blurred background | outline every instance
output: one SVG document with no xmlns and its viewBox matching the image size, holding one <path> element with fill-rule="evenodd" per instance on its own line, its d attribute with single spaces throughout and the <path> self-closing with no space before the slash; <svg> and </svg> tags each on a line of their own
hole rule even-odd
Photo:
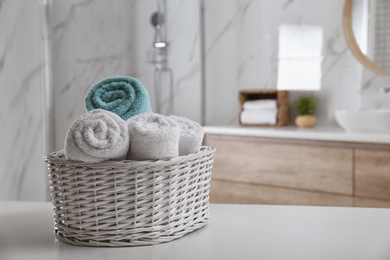
<svg viewBox="0 0 390 260">
<path fill-rule="evenodd" d="M 162 0 L 158 1 L 118 0 L 0 0 L 0 123 L 1 127 L 0 138 L 0 200 L 46 200 L 47 178 L 43 157 L 45 153 L 62 149 L 67 129 L 75 119 L 85 112 L 84 97 L 94 84 L 107 77 L 125 75 L 139 79 L 150 93 L 153 110 L 187 117 L 205 126 L 238 124 L 238 92 L 242 89 L 276 89 L 278 73 L 278 28 L 285 23 L 314 24 L 322 27 L 323 36 L 321 90 L 317 91 L 306 91 L 318 99 L 317 117 L 321 126 L 337 126 L 334 116 L 335 109 L 353 109 L 387 107 L 390 100 L 383 99 L 377 90 L 380 85 L 388 85 L 390 80 L 386 77 L 368 71 L 354 58 L 348 48 L 343 35 L 342 22 L 343 1 L 337 0 L 210 0 L 206 1 Z M 157 12 L 163 15 L 163 20 L 153 22 L 152 15 Z M 290 102 L 306 92 L 293 93 Z"/>
</svg>

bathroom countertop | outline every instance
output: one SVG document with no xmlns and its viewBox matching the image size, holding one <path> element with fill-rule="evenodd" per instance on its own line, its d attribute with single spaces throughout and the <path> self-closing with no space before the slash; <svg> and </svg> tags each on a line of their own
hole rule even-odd
<svg viewBox="0 0 390 260">
<path fill-rule="evenodd" d="M 47 202 L 0 202 L 0 259 L 28 259 L 32 260 L 53 259 L 151 259 L 201 259 L 205 260 L 210 259 L 298 259 L 303 260 L 310 259 L 338 259 L 371 260 L 390 259 L 390 209 L 366 208 L 296 206 L 246 205 L 230 205 L 212 204 L 210 208 L 211 216 L 209 224 L 203 228 L 172 242 L 151 246 L 112 248 L 100 248 L 73 246 L 59 241 L 55 238 L 53 230 L 53 217 L 52 204 Z"/>
<path fill-rule="evenodd" d="M 325 127 L 317 126 L 313 128 L 299 128 L 294 126 L 272 127 L 246 127 L 234 125 L 232 126 L 205 126 L 204 129 L 206 134 L 215 134 L 230 135 L 245 136 L 260 137 L 277 138 L 300 139 L 310 140 L 329 141 L 349 142 L 366 143 L 371 143 L 390 144 L 390 133 L 376 132 L 349 132 L 337 127 Z"/>
</svg>

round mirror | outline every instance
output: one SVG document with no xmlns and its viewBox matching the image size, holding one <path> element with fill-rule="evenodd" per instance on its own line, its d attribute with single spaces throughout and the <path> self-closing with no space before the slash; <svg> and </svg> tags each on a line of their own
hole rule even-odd
<svg viewBox="0 0 390 260">
<path fill-rule="evenodd" d="M 345 37 L 348 45 L 354 56 L 367 68 L 377 73 L 385 75 L 390 75 L 390 1 L 386 0 L 346 0 L 344 8 L 343 23 Z"/>
</svg>

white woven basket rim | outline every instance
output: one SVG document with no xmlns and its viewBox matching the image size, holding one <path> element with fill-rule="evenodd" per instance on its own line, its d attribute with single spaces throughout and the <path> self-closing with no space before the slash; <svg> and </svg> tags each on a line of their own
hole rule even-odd
<svg viewBox="0 0 390 260">
<path fill-rule="evenodd" d="M 65 155 L 63 150 L 53 152 L 44 156 L 44 160 L 47 162 L 49 161 L 52 163 L 65 163 L 68 165 L 83 167 L 96 168 L 121 166 L 130 164 L 134 167 L 143 166 L 153 167 L 155 165 L 162 166 L 167 165 L 178 164 L 187 161 L 194 160 L 200 157 L 206 156 L 216 151 L 216 148 L 207 146 L 202 146 L 199 152 L 187 155 L 175 157 L 170 159 L 160 160 L 144 160 L 140 161 L 130 160 L 123 160 L 117 161 L 113 160 L 109 160 L 98 163 L 89 163 L 78 161 L 70 160 L 66 159 Z"/>
</svg>

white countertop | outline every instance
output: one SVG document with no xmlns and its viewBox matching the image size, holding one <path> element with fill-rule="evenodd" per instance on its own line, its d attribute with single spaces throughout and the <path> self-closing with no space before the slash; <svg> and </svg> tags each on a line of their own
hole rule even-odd
<svg viewBox="0 0 390 260">
<path fill-rule="evenodd" d="M 53 231 L 53 215 L 51 203 L 17 202 L 0 202 L 0 259 L 10 260 L 27 259 L 31 260 L 62 259 L 106 259 L 110 260 L 121 259 L 182 259 L 200 259 L 204 260 L 211 259 L 215 260 L 244 259 L 303 260 L 307 259 L 356 260 L 390 260 L 390 209 L 328 207 L 245 205 L 211 205 L 211 218 L 209 224 L 203 228 L 172 242 L 152 246 L 117 248 L 100 248 L 71 246 L 56 240 Z"/>
<path fill-rule="evenodd" d="M 317 126 L 313 128 L 299 128 L 294 126 L 272 127 L 249 127 L 237 126 L 205 126 L 204 129 L 206 134 L 213 134 L 232 135 L 243 136 L 260 137 L 277 138 L 300 139 L 309 140 L 330 141 L 368 143 L 390 144 L 390 133 L 368 132 L 349 132 L 337 127 L 325 127 Z"/>
</svg>

